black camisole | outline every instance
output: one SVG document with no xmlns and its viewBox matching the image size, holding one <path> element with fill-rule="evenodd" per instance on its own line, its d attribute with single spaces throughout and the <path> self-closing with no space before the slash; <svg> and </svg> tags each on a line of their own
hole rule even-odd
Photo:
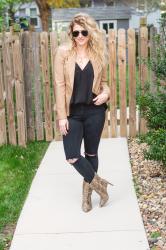
<svg viewBox="0 0 166 250">
<path fill-rule="evenodd" d="M 96 96 L 93 92 L 92 94 L 92 88 L 93 84 L 94 74 L 93 67 L 90 61 L 88 61 L 88 62 L 84 68 L 83 71 L 77 63 L 75 65 L 75 69 L 74 82 L 73 91 L 71 99 L 70 104 L 76 104 L 80 103 L 85 104 L 92 104 L 93 102 L 93 98 L 97 97 Z"/>
</svg>

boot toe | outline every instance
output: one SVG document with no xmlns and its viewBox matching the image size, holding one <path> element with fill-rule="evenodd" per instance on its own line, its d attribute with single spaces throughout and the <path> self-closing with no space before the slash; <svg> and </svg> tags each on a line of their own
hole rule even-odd
<svg viewBox="0 0 166 250">
<path fill-rule="evenodd" d="M 82 210 L 85 212 L 89 212 L 92 208 L 91 206 L 82 206 Z"/>
<path fill-rule="evenodd" d="M 106 197 L 100 200 L 99 206 L 101 207 L 105 206 L 105 205 L 109 199 L 109 196 L 106 196 Z"/>
</svg>

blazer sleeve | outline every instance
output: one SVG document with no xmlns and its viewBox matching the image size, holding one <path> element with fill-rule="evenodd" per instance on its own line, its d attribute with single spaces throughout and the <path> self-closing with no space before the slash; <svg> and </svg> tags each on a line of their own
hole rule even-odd
<svg viewBox="0 0 166 250">
<path fill-rule="evenodd" d="M 102 72 L 101 83 L 101 90 L 102 92 L 100 93 L 104 93 L 108 94 L 108 99 L 107 102 L 110 98 L 110 89 L 108 85 L 106 84 L 108 83 L 107 76 L 107 65 L 108 67 L 107 63 L 103 68 Z"/>
<path fill-rule="evenodd" d="M 64 73 L 64 67 L 65 51 L 62 47 L 58 47 L 55 54 L 54 63 L 54 85 L 56 104 L 56 118 L 57 120 L 62 119 L 66 119 L 67 117 L 66 106 L 65 95 L 66 87 Z"/>
</svg>

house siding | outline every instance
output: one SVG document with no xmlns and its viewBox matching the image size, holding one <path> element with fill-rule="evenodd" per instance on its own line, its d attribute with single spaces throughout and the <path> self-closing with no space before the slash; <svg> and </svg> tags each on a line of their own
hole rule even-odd
<svg viewBox="0 0 166 250">
<path fill-rule="evenodd" d="M 129 20 L 121 19 L 122 20 L 117 20 L 117 29 L 118 29 L 122 28 L 127 30 L 129 27 Z"/>
</svg>

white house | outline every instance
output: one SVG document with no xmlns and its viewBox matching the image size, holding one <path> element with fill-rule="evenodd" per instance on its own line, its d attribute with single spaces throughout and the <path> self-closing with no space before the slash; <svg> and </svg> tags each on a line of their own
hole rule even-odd
<svg viewBox="0 0 166 250">
<path fill-rule="evenodd" d="M 21 17 L 25 17 L 29 20 L 30 24 L 32 24 L 35 28 L 36 31 L 42 31 L 41 21 L 39 15 L 39 10 L 37 4 L 34 2 L 30 2 L 32 3 L 26 3 L 22 4 L 18 10 L 15 14 L 15 18 L 17 19 L 17 18 L 19 19 Z"/>
<path fill-rule="evenodd" d="M 146 14 L 147 20 L 147 25 L 153 25 L 159 29 L 159 20 L 161 16 L 160 9 L 151 10 L 149 12 L 144 9 L 140 9 L 136 7 L 131 7 L 130 1 L 126 0 L 124 1 L 116 0 L 112 0 L 111 5 L 107 6 L 103 1 L 99 0 L 93 0 L 90 7 L 82 8 L 71 8 L 67 9 L 63 8 L 57 9 L 52 9 L 52 30 L 66 30 L 67 26 L 74 15 L 79 12 L 84 12 L 90 14 L 98 23 L 101 28 L 106 30 L 106 33 L 108 33 L 108 29 L 117 29 L 122 28 L 126 29 L 131 28 L 138 30 L 140 23 L 140 18 Z"/>
<path fill-rule="evenodd" d="M 153 10 L 149 12 L 145 15 L 143 11 L 135 10 L 137 9 L 132 9 L 131 13 L 131 17 L 129 23 L 129 27 L 132 28 L 136 29 L 136 31 L 139 27 L 140 23 L 140 17 L 146 16 L 147 20 L 147 25 L 154 25 L 157 29 L 158 31 L 159 29 L 159 21 L 161 17 L 161 13 L 160 9 Z"/>
<path fill-rule="evenodd" d="M 85 12 L 91 15 L 98 23 L 101 28 L 106 30 L 106 33 L 108 33 L 108 29 L 112 28 L 115 29 L 124 28 L 126 29 L 131 28 L 138 29 L 140 24 L 140 17 L 145 15 L 145 11 L 136 7 L 131 7 L 130 1 L 126 0 L 124 1 L 116 0 L 112 0 L 111 5 L 108 6 L 100 0 L 92 0 L 90 7 L 82 8 L 71 8 L 67 9 L 63 8 L 51 9 L 51 20 L 52 30 L 66 30 L 66 29 L 74 14 L 81 12 Z M 39 15 L 39 11 L 38 7 L 35 2 L 28 3 L 22 4 L 18 11 L 14 14 L 16 18 L 23 17 L 27 17 L 31 24 L 34 25 L 36 31 L 42 31 L 41 21 Z M 159 29 L 159 20 L 161 16 L 160 10 L 156 9 L 146 13 L 147 19 L 147 25 L 153 25 Z"/>
</svg>

